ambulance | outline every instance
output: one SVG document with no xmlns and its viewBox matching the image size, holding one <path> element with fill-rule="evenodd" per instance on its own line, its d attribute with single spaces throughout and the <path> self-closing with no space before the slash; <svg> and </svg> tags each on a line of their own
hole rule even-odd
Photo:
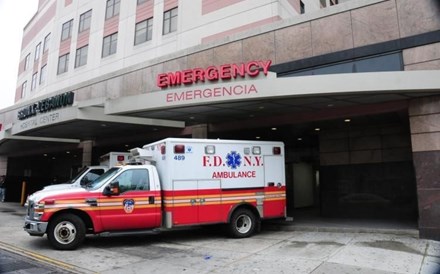
<svg viewBox="0 0 440 274">
<path fill-rule="evenodd" d="M 100 165 L 96 166 L 86 166 L 81 169 L 73 179 L 66 183 L 56 184 L 45 186 L 42 190 L 47 190 L 64 189 L 72 187 L 81 187 L 86 185 L 91 182 L 97 178 L 105 172 L 111 167 L 122 164 L 128 161 L 128 158 L 131 154 L 127 152 L 110 152 L 100 157 Z"/>
<path fill-rule="evenodd" d="M 227 229 L 232 237 L 239 238 L 248 237 L 259 230 L 261 220 L 285 217 L 286 209 L 284 144 L 280 142 L 169 138 L 131 150 L 133 164 L 113 167 L 85 188 L 75 188 L 36 192 L 28 202 L 24 228 L 31 236 L 42 236 L 46 234 L 50 243 L 55 249 L 70 250 L 77 248 L 88 235 L 112 236 L 123 235 L 155 234 L 165 230 L 188 226 L 211 224 L 227 224 Z"/>
</svg>

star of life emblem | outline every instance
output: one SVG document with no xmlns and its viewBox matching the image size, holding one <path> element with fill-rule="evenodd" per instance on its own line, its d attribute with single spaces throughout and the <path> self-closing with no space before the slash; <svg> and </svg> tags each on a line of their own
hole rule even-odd
<svg viewBox="0 0 440 274">
<path fill-rule="evenodd" d="M 231 168 L 232 169 L 237 169 L 241 164 L 241 155 L 235 151 L 231 151 L 231 152 L 227 154 L 226 158 L 226 162 L 227 166 Z"/>
</svg>

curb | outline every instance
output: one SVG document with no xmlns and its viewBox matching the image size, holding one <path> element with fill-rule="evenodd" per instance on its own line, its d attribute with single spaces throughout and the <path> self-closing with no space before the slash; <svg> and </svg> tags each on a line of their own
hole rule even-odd
<svg viewBox="0 0 440 274">
<path fill-rule="evenodd" d="M 274 231 L 292 231 L 315 232 L 321 232 L 344 233 L 365 233 L 384 234 L 401 235 L 414 237 L 419 239 L 419 231 L 416 229 L 395 229 L 377 228 L 355 227 L 345 227 L 313 226 L 301 225 L 279 224 L 265 224 L 263 228 Z"/>
</svg>

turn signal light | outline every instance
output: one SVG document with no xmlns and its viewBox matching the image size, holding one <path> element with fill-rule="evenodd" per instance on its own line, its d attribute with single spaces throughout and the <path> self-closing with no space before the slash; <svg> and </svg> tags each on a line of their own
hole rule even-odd
<svg viewBox="0 0 440 274">
<path fill-rule="evenodd" d="M 125 159 L 124 155 L 118 155 L 117 157 L 117 161 L 120 162 L 126 161 L 125 160 Z"/>
</svg>

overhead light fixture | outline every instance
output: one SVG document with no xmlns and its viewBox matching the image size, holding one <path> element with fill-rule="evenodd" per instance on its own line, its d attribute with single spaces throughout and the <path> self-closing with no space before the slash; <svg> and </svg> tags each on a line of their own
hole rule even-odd
<svg viewBox="0 0 440 274">
<path fill-rule="evenodd" d="M 265 108 L 264 106 L 259 106 L 258 109 L 261 110 Z"/>
<path fill-rule="evenodd" d="M 315 131 L 320 131 L 322 129 L 318 128 L 315 128 Z"/>
<path fill-rule="evenodd" d="M 278 129 L 276 127 L 272 127 L 271 129 L 272 131 L 276 131 Z"/>
<path fill-rule="evenodd" d="M 101 127 L 107 127 L 107 124 L 103 124 L 105 123 L 101 124 Z"/>
<path fill-rule="evenodd" d="M 70 151 L 66 151 L 66 154 L 70 154 Z"/>
<path fill-rule="evenodd" d="M 335 105 L 331 104 L 326 105 L 329 107 L 333 107 Z"/>
<path fill-rule="evenodd" d="M 257 139 L 258 139 L 262 138 L 259 136 L 254 137 Z"/>
<path fill-rule="evenodd" d="M 351 119 L 348 118 L 343 121 L 347 123 L 351 122 Z"/>
<path fill-rule="evenodd" d="M 190 120 L 194 120 L 196 118 L 194 116 L 190 116 L 189 118 Z"/>
<path fill-rule="evenodd" d="M 49 155 L 47 154 L 43 154 L 44 157 L 47 157 Z"/>
<path fill-rule="evenodd" d="M 303 139 L 300 137 L 297 138 L 298 141 L 302 141 Z"/>
</svg>

